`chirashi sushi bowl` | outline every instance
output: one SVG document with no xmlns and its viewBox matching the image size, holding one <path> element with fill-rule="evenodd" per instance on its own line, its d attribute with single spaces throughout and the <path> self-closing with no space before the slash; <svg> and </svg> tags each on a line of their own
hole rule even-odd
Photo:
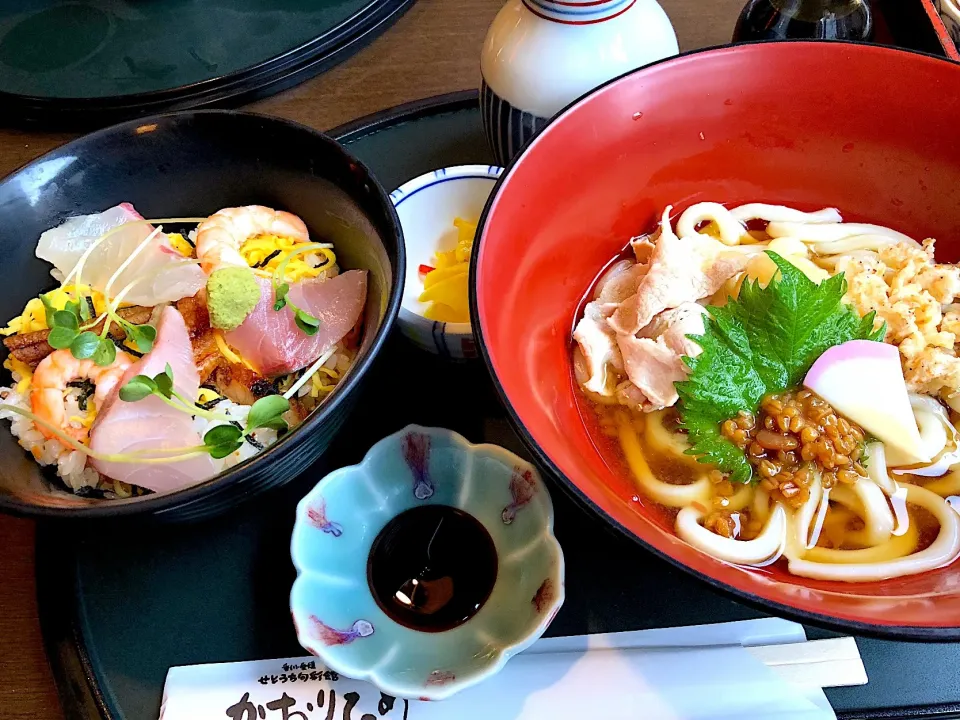
<svg viewBox="0 0 960 720">
<path fill-rule="evenodd" d="M 30 163 L 0 183 L 0 244 L 9 284 L 1 299 L 4 369 L 0 384 L 0 414 L 6 431 L 1 440 L 0 507 L 22 513 L 77 516 L 155 513 L 167 519 L 206 516 L 293 478 L 324 451 L 350 409 L 353 393 L 396 318 L 405 264 L 399 227 L 387 195 L 362 165 L 329 137 L 295 124 L 249 114 L 215 111 L 177 114 L 120 125 L 86 136 Z"/>
</svg>

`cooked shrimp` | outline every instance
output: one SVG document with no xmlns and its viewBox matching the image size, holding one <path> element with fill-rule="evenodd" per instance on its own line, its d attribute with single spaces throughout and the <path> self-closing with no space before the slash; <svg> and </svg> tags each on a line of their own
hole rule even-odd
<svg viewBox="0 0 960 720">
<path fill-rule="evenodd" d="M 80 442 L 86 441 L 89 430 L 85 427 L 76 428 L 71 426 L 68 418 L 64 398 L 68 383 L 75 380 L 89 380 L 95 384 L 93 399 L 97 407 L 101 407 L 120 382 L 124 373 L 134 361 L 133 357 L 119 350 L 113 363 L 105 367 L 98 366 L 90 359 L 81 360 L 74 357 L 68 348 L 55 351 L 42 360 L 37 367 L 32 380 L 31 403 L 33 413 L 50 424 L 56 426 Z M 38 423 L 37 428 L 45 437 L 52 438 L 56 436 Z"/>
<path fill-rule="evenodd" d="M 240 248 L 246 240 L 262 235 L 272 235 L 291 238 L 298 242 L 309 242 L 309 234 L 305 225 L 299 217 L 290 213 L 256 205 L 242 207 L 224 208 L 213 214 L 198 226 L 195 243 L 197 256 L 204 271 L 208 274 L 223 266 L 248 266 L 240 253 Z"/>
</svg>

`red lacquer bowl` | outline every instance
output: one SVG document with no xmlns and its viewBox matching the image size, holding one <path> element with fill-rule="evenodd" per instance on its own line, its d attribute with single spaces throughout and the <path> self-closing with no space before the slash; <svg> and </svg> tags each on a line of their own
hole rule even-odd
<svg viewBox="0 0 960 720">
<path fill-rule="evenodd" d="M 848 220 L 885 224 L 919 238 L 936 237 L 942 260 L 956 260 L 960 246 L 960 64 L 886 47 L 837 43 L 786 42 L 722 48 L 674 58 L 615 80 L 568 107 L 534 140 L 504 174 L 487 205 L 472 268 L 473 315 L 482 350 L 510 414 L 534 453 L 588 506 L 653 551 L 704 580 L 779 613 L 862 632 L 916 639 L 960 639 L 960 562 L 930 573 L 871 584 L 827 583 L 790 576 L 785 570 L 757 571 L 730 565 L 699 552 L 674 536 L 669 520 L 641 500 L 629 476 L 612 450 L 599 450 L 586 424 L 592 420 L 575 387 L 571 363 L 571 334 L 578 305 L 601 269 L 635 235 L 652 229 L 665 204 L 680 210 L 697 201 L 785 203 L 807 209 L 836 205 Z"/>
</svg>

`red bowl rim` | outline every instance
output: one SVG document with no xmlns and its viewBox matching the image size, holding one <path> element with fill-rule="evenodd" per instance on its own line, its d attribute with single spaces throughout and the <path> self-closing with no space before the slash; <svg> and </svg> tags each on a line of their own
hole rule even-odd
<svg viewBox="0 0 960 720">
<path fill-rule="evenodd" d="M 614 77 L 574 100 L 549 119 L 545 127 L 528 140 L 506 166 L 489 196 L 479 220 L 474 249 L 470 259 L 469 296 L 471 317 L 478 319 L 472 325 L 477 346 L 514 429 L 540 466 L 546 469 L 552 477 L 560 480 L 560 486 L 586 509 L 617 531 L 666 562 L 705 583 L 712 589 L 754 608 L 803 623 L 810 623 L 833 630 L 889 640 L 932 642 L 960 641 L 960 626 L 881 625 L 807 611 L 747 591 L 694 569 L 642 539 L 606 512 L 555 464 L 526 429 L 496 374 L 480 320 L 477 286 L 477 266 L 490 212 L 497 201 L 502 187 L 531 147 L 568 113 L 608 86 L 657 66 L 673 63 L 694 56 L 736 52 L 738 48 L 758 45 L 771 46 L 771 41 L 752 41 L 710 47 L 687 51 L 657 61 Z M 859 46 L 866 52 L 887 53 L 921 57 L 956 65 L 960 63 L 950 58 L 922 51 L 857 41 L 827 41 L 830 45 Z M 826 41 L 799 39 L 777 40 L 775 45 L 797 45 L 822 44 Z"/>
</svg>

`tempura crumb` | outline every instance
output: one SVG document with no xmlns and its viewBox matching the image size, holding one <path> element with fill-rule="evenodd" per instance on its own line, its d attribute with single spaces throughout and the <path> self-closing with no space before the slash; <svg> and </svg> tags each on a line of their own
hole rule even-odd
<svg viewBox="0 0 960 720">
<path fill-rule="evenodd" d="M 960 397 L 954 398 L 960 388 L 960 360 L 957 356 L 956 344 L 960 335 L 960 305 L 954 306 L 960 293 L 960 267 L 934 263 L 934 240 L 924 240 L 921 248 L 904 244 L 891 245 L 873 253 L 862 253 L 845 259 L 837 268 L 845 273 L 848 284 L 847 298 L 862 315 L 875 310 L 879 319 L 887 323 L 885 341 L 899 347 L 905 377 L 909 391 L 941 396 L 954 406 L 960 407 Z"/>
</svg>

